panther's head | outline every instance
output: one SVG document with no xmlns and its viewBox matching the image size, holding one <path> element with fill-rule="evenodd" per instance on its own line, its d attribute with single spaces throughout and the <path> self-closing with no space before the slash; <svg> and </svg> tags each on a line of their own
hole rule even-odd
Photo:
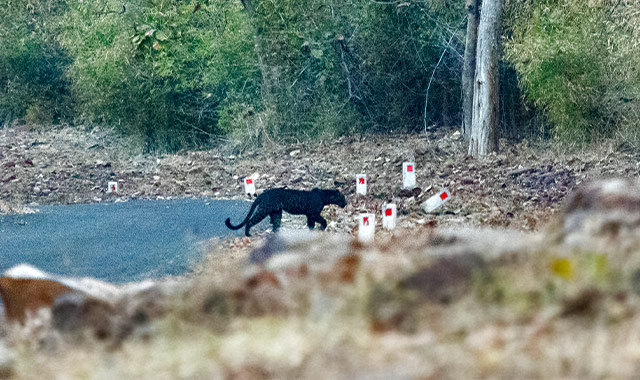
<svg viewBox="0 0 640 380">
<path fill-rule="evenodd" d="M 333 204 L 337 205 L 343 209 L 346 205 L 346 199 L 344 195 L 337 190 L 333 189 L 331 190 L 325 190 L 325 204 Z"/>
</svg>

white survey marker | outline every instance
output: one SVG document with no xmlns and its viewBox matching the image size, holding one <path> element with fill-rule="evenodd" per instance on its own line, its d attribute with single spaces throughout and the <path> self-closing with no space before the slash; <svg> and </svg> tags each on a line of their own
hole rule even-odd
<svg viewBox="0 0 640 380">
<path fill-rule="evenodd" d="M 411 189 L 415 188 L 416 184 L 415 166 L 415 162 L 403 162 L 403 189 Z"/>
<path fill-rule="evenodd" d="M 111 193 L 118 192 L 119 189 L 117 181 L 109 181 L 108 184 L 107 193 Z"/>
<path fill-rule="evenodd" d="M 446 188 L 443 189 L 437 194 L 431 197 L 421 204 L 424 211 L 428 213 L 434 210 L 446 202 L 451 198 L 451 194 Z"/>
<path fill-rule="evenodd" d="M 383 206 L 382 209 L 382 224 L 383 228 L 390 230 L 394 229 L 396 226 L 396 221 L 397 209 L 396 204 L 391 203 Z"/>
<path fill-rule="evenodd" d="M 244 185 L 245 193 L 249 196 L 251 196 L 256 194 L 256 190 L 254 178 L 248 177 L 244 179 Z"/>
<path fill-rule="evenodd" d="M 360 174 L 356 175 L 356 194 L 362 195 L 366 195 L 367 189 L 367 181 L 366 174 Z"/>
<path fill-rule="evenodd" d="M 368 243 L 373 242 L 375 233 L 375 214 L 369 213 L 359 214 L 359 218 L 358 225 L 359 225 L 358 232 L 358 240 L 363 243 Z"/>
</svg>

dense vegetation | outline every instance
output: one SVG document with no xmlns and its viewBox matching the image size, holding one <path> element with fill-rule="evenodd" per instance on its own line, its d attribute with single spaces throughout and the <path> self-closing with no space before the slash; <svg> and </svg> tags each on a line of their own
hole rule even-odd
<svg viewBox="0 0 640 380">
<path fill-rule="evenodd" d="M 47 0 L 5 1 L 0 29 L 0 123 L 107 125 L 139 138 L 147 149 L 174 150 L 205 145 L 223 139 L 259 143 L 268 139 L 322 137 L 368 131 L 378 132 L 419 131 L 433 126 L 461 125 L 461 75 L 466 22 L 465 1 L 435 0 L 386 1 L 354 0 L 214 0 L 198 1 L 144 0 L 119 1 Z M 608 135 L 635 139 L 640 119 L 640 60 L 639 3 L 623 0 L 574 1 L 544 0 L 529 1 L 507 0 L 503 30 L 504 52 L 501 64 L 501 120 L 503 137 L 528 136 L 540 130 L 540 120 L 565 142 L 582 143 Z"/>
</svg>

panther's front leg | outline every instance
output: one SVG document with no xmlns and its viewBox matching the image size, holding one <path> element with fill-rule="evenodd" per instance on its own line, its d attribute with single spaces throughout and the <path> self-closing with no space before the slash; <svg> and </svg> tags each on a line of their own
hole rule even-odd
<svg viewBox="0 0 640 380">
<path fill-rule="evenodd" d="M 307 224 L 309 228 L 309 229 L 313 229 L 315 226 L 316 222 L 320 224 L 320 229 L 322 230 L 326 229 L 327 223 L 327 222 L 322 216 L 318 215 L 308 215 L 307 218 Z"/>
<path fill-rule="evenodd" d="M 327 221 L 320 215 L 319 214 L 316 218 L 316 220 L 321 226 L 320 228 L 321 230 L 325 230 L 327 226 Z"/>
</svg>

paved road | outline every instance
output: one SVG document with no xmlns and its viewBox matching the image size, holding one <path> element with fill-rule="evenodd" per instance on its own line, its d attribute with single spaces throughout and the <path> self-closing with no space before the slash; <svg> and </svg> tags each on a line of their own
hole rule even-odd
<svg viewBox="0 0 640 380">
<path fill-rule="evenodd" d="M 72 276 L 89 276 L 117 283 L 182 274 L 200 259 L 205 249 L 203 241 L 213 237 L 242 236 L 244 230 L 230 231 L 223 223 L 229 215 L 234 223 L 241 221 L 250 206 L 250 202 L 240 201 L 216 201 L 200 199 L 179 199 L 159 201 L 133 201 L 121 203 L 54 206 L 38 206 L 39 213 L 28 215 L 0 215 L 0 273 L 19 263 L 28 263 L 51 273 Z"/>
</svg>

